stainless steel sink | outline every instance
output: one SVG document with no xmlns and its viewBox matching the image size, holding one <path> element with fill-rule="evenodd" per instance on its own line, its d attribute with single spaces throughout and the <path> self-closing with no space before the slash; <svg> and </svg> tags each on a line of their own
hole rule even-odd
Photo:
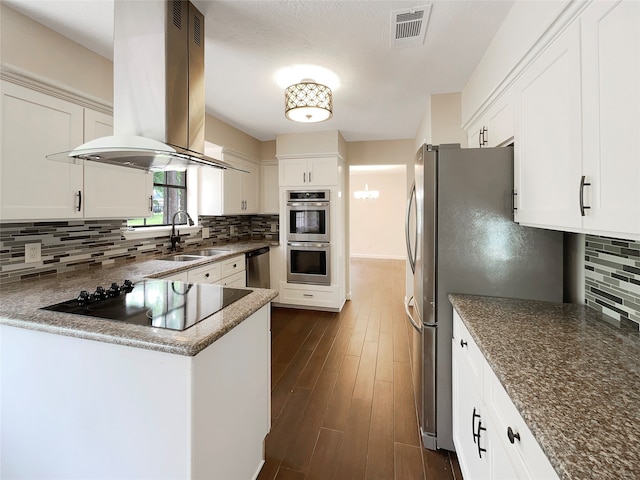
<svg viewBox="0 0 640 480">
<path fill-rule="evenodd" d="M 204 249 L 197 252 L 198 255 L 207 256 L 214 256 L 216 255 L 229 253 L 229 250 L 225 249 L 215 248 L 210 248 L 208 249 Z"/>
<path fill-rule="evenodd" d="M 162 260 L 171 261 L 183 262 L 188 261 L 201 260 L 207 258 L 207 255 L 182 254 L 178 254 L 176 255 L 171 255 L 159 258 Z"/>
</svg>

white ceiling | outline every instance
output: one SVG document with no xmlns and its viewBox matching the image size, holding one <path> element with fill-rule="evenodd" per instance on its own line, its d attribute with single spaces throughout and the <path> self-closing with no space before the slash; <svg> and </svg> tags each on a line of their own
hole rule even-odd
<svg viewBox="0 0 640 480">
<path fill-rule="evenodd" d="M 205 17 L 206 33 L 205 55 L 207 112 L 260 140 L 273 140 L 278 133 L 340 130 L 347 141 L 398 139 L 414 139 L 429 95 L 461 91 L 514 0 L 457 0 L 333 1 L 327 0 L 243 1 L 192 0 Z M 113 26 L 113 0 L 1 0 L 7 5 L 107 58 L 112 58 Z M 332 72 L 335 80 L 320 78 L 322 74 L 295 72 L 287 83 L 296 83 L 304 77 L 310 77 L 333 88 L 334 114 L 330 120 L 317 124 L 298 124 L 284 118 L 284 85 L 278 85 L 277 73 L 297 65 L 313 65 Z M 398 9 L 422 6 L 431 3 L 432 9 L 424 44 L 414 47 L 393 48 L 390 30 L 391 12 Z"/>
</svg>

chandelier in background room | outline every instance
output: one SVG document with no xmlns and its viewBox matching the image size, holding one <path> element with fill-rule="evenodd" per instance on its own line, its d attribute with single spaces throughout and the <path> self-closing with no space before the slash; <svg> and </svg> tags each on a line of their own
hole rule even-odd
<svg viewBox="0 0 640 480">
<path fill-rule="evenodd" d="M 354 196 L 356 199 L 363 200 L 371 200 L 379 198 L 380 194 L 381 193 L 377 190 L 369 190 L 368 188 L 368 184 L 365 184 L 365 190 L 361 190 L 357 191 L 354 192 Z"/>
<path fill-rule="evenodd" d="M 314 123 L 327 120 L 332 117 L 332 92 L 330 88 L 324 85 L 316 83 L 311 79 L 302 79 L 300 83 L 293 84 L 285 89 L 285 116 L 289 119 L 293 121 L 305 123 Z"/>
</svg>

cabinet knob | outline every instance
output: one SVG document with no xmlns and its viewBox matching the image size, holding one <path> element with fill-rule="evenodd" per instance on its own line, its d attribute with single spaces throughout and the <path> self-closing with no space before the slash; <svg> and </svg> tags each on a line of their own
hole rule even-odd
<svg viewBox="0 0 640 480">
<path fill-rule="evenodd" d="M 205 278 L 207 278 L 211 275 L 208 273 L 207 273 L 205 274 Z"/>
<path fill-rule="evenodd" d="M 507 435 L 509 440 L 511 444 L 514 444 L 516 439 L 519 441 L 520 441 L 520 434 L 518 433 L 514 433 L 511 427 L 508 427 L 507 431 Z"/>
<path fill-rule="evenodd" d="M 467 344 L 468 346 L 468 343 L 462 339 L 460 341 L 461 348 L 464 348 Z"/>
</svg>

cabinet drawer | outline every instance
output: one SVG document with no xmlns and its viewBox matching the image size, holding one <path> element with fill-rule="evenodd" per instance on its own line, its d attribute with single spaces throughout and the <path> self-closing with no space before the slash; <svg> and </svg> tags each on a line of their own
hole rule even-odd
<svg viewBox="0 0 640 480">
<path fill-rule="evenodd" d="M 246 273 L 244 270 L 223 278 L 215 283 L 228 287 L 246 287 Z"/>
<path fill-rule="evenodd" d="M 301 305 L 314 305 L 318 306 L 331 305 L 335 302 L 335 297 L 334 292 L 330 291 L 314 290 L 310 289 L 290 288 L 285 287 L 281 289 L 281 297 L 283 303 L 291 303 Z"/>
<path fill-rule="evenodd" d="M 223 261 L 219 263 L 221 269 L 220 273 L 221 278 L 224 278 L 237 272 L 245 270 L 245 255 L 239 255 Z"/>
<path fill-rule="evenodd" d="M 213 283 L 218 281 L 222 277 L 221 270 L 221 263 L 215 263 L 192 269 L 188 271 L 188 281 L 191 283 Z"/>
<path fill-rule="evenodd" d="M 557 474 L 532 433 L 527 426 L 502 385 L 489 365 L 485 363 L 484 382 L 485 387 L 484 398 L 492 420 L 496 427 L 497 439 L 501 442 L 520 478 L 540 479 L 558 479 Z M 514 435 L 519 435 L 519 439 L 515 438 L 512 444 L 509 438 L 508 431 L 509 427 Z"/>
<path fill-rule="evenodd" d="M 470 372 L 473 377 L 477 387 L 482 392 L 483 378 L 485 359 L 460 317 L 458 313 L 454 310 L 453 336 L 454 338 L 453 347 L 461 352 L 461 360 L 466 362 Z"/>
<path fill-rule="evenodd" d="M 184 272 L 175 273 L 171 275 L 162 278 L 165 280 L 174 281 L 188 282 L 188 272 L 186 271 L 182 271 Z"/>
</svg>

